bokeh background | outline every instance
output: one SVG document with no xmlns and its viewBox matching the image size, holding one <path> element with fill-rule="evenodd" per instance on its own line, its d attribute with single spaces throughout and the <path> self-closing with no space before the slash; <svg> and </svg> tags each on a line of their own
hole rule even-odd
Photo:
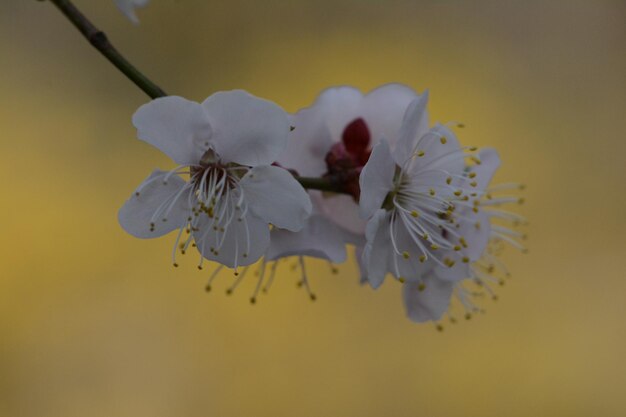
<svg viewBox="0 0 626 417">
<path fill-rule="evenodd" d="M 95 52 L 50 3 L 29 0 L 0 1 L 0 149 L 2 185 L 0 212 L 0 410 L 1 416 L 479 416 L 626 416 L 625 236 L 626 3 L 621 0 L 480 0 L 332 0 L 256 1 L 155 0 L 139 13 L 142 24 L 133 27 L 110 1 L 75 1 L 110 37 L 119 49 L 167 91 L 200 101 L 216 90 L 242 88 L 280 103 L 288 112 L 309 105 L 323 87 L 347 83 L 366 90 L 394 80 L 431 93 L 430 110 L 434 120 L 461 120 L 468 126 L 460 133 L 463 143 L 498 147 L 504 162 L 496 180 L 525 182 L 527 204 L 518 210 L 530 219 L 527 256 L 509 250 L 504 258 L 515 276 L 501 289 L 498 303 L 484 302 L 487 313 L 437 332 L 432 325 L 417 325 L 405 319 L 398 284 L 389 281 L 379 292 L 358 286 L 355 267 L 348 263 L 334 276 L 323 263 L 311 264 L 312 283 L 319 301 L 310 303 L 289 268 L 282 270 L 270 294 L 253 307 L 247 302 L 255 282 L 245 282 L 231 298 L 222 293 L 233 278 L 224 274 L 211 295 L 202 291 L 210 271 L 197 272 L 194 259 L 184 259 L 180 268 L 171 268 L 169 255 L 173 237 L 140 242 L 124 233 L 116 221 L 117 210 L 134 188 L 154 167 L 173 167 L 166 157 L 137 139 L 129 118 L 148 98 Z"/>
</svg>

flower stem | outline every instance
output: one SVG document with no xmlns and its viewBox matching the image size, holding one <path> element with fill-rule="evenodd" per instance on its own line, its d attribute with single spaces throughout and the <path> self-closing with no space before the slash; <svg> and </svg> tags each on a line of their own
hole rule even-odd
<svg viewBox="0 0 626 417">
<path fill-rule="evenodd" d="M 68 0 L 50 0 L 71 22 L 82 34 L 89 42 L 93 46 L 113 64 L 117 68 L 151 98 L 156 98 L 165 96 L 166 94 L 163 90 L 149 79 L 120 54 L 116 49 L 109 41 L 105 33 L 97 28 Z"/>
<path fill-rule="evenodd" d="M 304 177 L 294 176 L 297 181 L 306 189 L 311 189 L 330 192 L 341 193 L 347 193 L 339 184 L 326 178 L 308 177 Z"/>
</svg>

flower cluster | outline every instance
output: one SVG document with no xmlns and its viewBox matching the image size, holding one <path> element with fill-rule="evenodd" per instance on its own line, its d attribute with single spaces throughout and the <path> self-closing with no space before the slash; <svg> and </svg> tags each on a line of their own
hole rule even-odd
<svg viewBox="0 0 626 417">
<path fill-rule="evenodd" d="M 457 320 L 450 309 L 451 300 L 458 300 L 466 318 L 479 309 L 473 299 L 483 293 L 495 298 L 493 285 L 501 283 L 508 273 L 497 257 L 503 242 L 524 249 L 518 241 L 524 236 L 501 222 L 520 224 L 524 219 L 498 207 L 521 200 L 514 196 L 496 196 L 497 191 L 520 187 L 515 184 L 490 188 L 490 182 L 500 163 L 496 150 L 461 146 L 453 130 L 456 124 L 430 124 L 427 111 L 428 93 L 420 94 L 401 84 L 388 84 L 365 94 L 351 87 L 331 88 L 321 93 L 313 105 L 290 116 L 275 104 L 241 91 L 215 93 L 200 104 L 178 97 L 159 98 L 141 107 L 132 118 L 140 138 L 161 150 L 179 165 L 171 171 L 155 170 L 136 190 L 119 212 L 119 222 L 128 233 L 140 238 L 157 237 L 176 230 L 177 236 L 172 253 L 172 263 L 177 266 L 176 255 L 196 246 L 200 270 L 205 259 L 219 263 L 206 288 L 224 267 L 234 268 L 237 278 L 227 292 L 231 293 L 246 275 L 250 265 L 259 261 L 258 284 L 250 301 L 254 303 L 263 283 L 268 289 L 280 260 L 294 257 L 301 272 L 300 284 L 315 298 L 309 287 L 304 257 L 325 259 L 333 265 L 347 261 L 346 246 L 355 246 L 362 282 L 378 289 L 389 276 L 403 284 L 403 298 L 408 317 L 415 322 L 439 321 L 446 311 L 451 321 Z M 267 280 L 265 274 L 268 265 L 271 272 Z"/>
</svg>

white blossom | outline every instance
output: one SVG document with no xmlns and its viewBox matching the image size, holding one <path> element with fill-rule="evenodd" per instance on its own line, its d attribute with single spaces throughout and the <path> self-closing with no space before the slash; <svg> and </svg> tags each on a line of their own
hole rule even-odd
<svg viewBox="0 0 626 417">
<path fill-rule="evenodd" d="M 214 93 L 201 104 L 178 97 L 168 97 L 157 99 L 141 107 L 133 117 L 133 122 L 138 131 L 138 137 L 156 147 L 180 165 L 170 172 L 156 170 L 141 184 L 119 212 L 119 222 L 128 233 L 140 238 L 154 238 L 178 229 L 178 236 L 173 251 L 174 265 L 176 250 L 184 253 L 191 244 L 196 245 L 203 257 L 233 268 L 253 263 L 265 254 L 269 245 L 270 233 L 269 224 L 292 231 L 299 231 L 304 227 L 312 209 L 310 200 L 306 192 L 287 170 L 271 165 L 285 146 L 290 128 L 287 114 L 275 104 L 255 97 L 243 91 Z M 180 175 L 189 175 L 186 182 Z"/>
<path fill-rule="evenodd" d="M 486 150 L 477 155 L 474 148 L 462 148 L 451 129 L 439 123 L 428 130 L 425 114 L 428 95 L 426 94 L 412 101 L 407 110 L 392 149 L 386 140 L 376 146 L 360 177 L 361 194 L 360 209 L 362 217 L 368 219 L 366 234 L 367 243 L 363 251 L 363 263 L 369 283 L 375 288 L 381 285 L 388 272 L 398 279 L 426 285 L 425 280 L 431 270 L 439 279 L 455 282 L 469 276 L 469 265 L 481 256 L 489 236 L 489 221 L 479 206 L 484 190 L 499 162 L 494 150 Z M 472 160 L 482 168 L 478 171 L 465 163 L 466 159 Z"/>
</svg>

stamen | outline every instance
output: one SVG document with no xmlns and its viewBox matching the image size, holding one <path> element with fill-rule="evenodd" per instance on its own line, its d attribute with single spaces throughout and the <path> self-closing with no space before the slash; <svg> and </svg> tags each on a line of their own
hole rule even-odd
<svg viewBox="0 0 626 417">
<path fill-rule="evenodd" d="M 210 292 L 212 289 L 212 283 L 213 281 L 218 275 L 224 267 L 224 265 L 219 265 L 213 272 L 208 281 L 205 287 L 206 292 Z"/>
</svg>

